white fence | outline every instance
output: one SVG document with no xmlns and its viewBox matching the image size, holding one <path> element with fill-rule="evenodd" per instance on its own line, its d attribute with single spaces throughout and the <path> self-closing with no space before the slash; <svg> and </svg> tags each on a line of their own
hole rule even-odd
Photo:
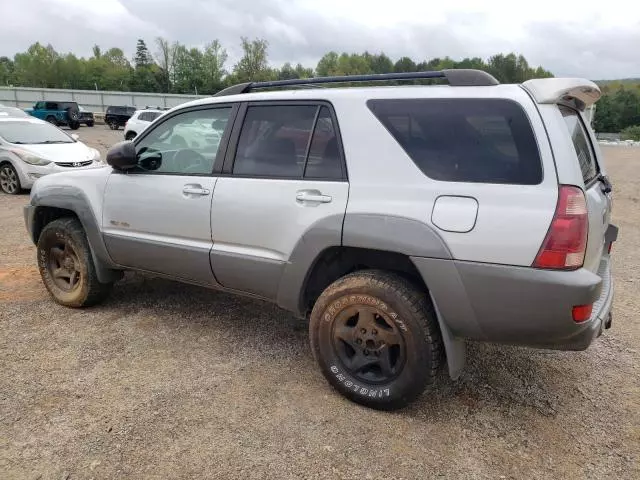
<svg viewBox="0 0 640 480">
<path fill-rule="evenodd" d="M 0 87 L 0 104 L 22 108 L 32 107 L 38 101 L 46 100 L 53 101 L 74 101 L 88 110 L 96 112 L 104 112 L 109 105 L 120 106 L 132 106 L 142 108 L 147 106 L 152 107 L 173 107 L 191 100 L 205 97 L 203 96 L 170 94 L 152 93 L 80 90 L 51 89 L 12 87 Z"/>
</svg>

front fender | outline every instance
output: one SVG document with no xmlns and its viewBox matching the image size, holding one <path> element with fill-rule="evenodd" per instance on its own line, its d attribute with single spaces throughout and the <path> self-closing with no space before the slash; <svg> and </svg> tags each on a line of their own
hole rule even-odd
<svg viewBox="0 0 640 480">
<path fill-rule="evenodd" d="M 37 243 L 37 232 L 34 223 L 38 221 L 38 209 L 50 207 L 71 211 L 76 215 L 81 223 L 86 234 L 99 280 L 104 283 L 114 281 L 120 274 L 112 270 L 117 267 L 110 257 L 105 245 L 100 226 L 101 213 L 96 211 L 96 206 L 102 198 L 102 193 L 95 190 L 88 192 L 76 185 L 68 185 L 54 184 L 45 177 L 36 182 L 36 187 L 32 190 L 30 203 L 25 212 L 25 218 L 32 240 Z M 61 178 L 62 174 L 53 177 Z"/>
</svg>

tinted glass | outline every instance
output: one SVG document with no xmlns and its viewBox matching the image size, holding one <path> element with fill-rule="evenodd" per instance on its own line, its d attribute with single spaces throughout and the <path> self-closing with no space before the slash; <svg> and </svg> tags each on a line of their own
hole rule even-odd
<svg viewBox="0 0 640 480">
<path fill-rule="evenodd" d="M 324 105 L 320 111 L 314 130 L 308 158 L 304 175 L 305 178 L 314 179 L 339 179 L 343 177 L 338 140 L 329 109 Z"/>
<path fill-rule="evenodd" d="M 588 138 L 587 133 L 578 113 L 574 110 L 566 107 L 559 107 L 563 117 L 574 146 L 585 184 L 588 183 L 598 175 L 598 167 Z"/>
<path fill-rule="evenodd" d="M 48 123 L 33 121 L 0 121 L 0 137 L 9 143 L 18 144 L 50 144 L 73 143 L 73 139 L 58 128 Z"/>
<path fill-rule="evenodd" d="M 257 176 L 271 176 L 293 178 L 302 178 L 309 140 L 318 106 L 251 106 L 247 110 L 238 145 L 233 170 L 233 174 Z"/>
<path fill-rule="evenodd" d="M 147 112 L 147 120 L 151 122 L 161 115 L 161 113 L 159 112 Z"/>
<path fill-rule="evenodd" d="M 151 121 L 149 117 L 149 113 L 147 112 L 142 112 L 138 115 L 138 119 L 142 121 Z"/>
<path fill-rule="evenodd" d="M 213 171 L 213 166 L 224 131 L 227 125 L 231 110 L 231 107 L 186 112 L 175 116 L 162 123 L 152 130 L 137 144 L 138 159 L 142 168 L 159 173 L 169 173 L 189 175 L 209 174 Z"/>
<path fill-rule="evenodd" d="M 46 102 L 45 104 L 45 108 L 48 110 L 57 110 L 58 108 L 58 104 L 54 102 Z"/>
<path fill-rule="evenodd" d="M 368 102 L 369 107 L 423 173 L 436 180 L 459 182 L 516 184 L 533 185 L 542 181 L 542 168 L 536 141 L 529 121 L 521 107 L 516 102 L 500 99 L 400 99 L 396 100 L 372 100 Z"/>
</svg>

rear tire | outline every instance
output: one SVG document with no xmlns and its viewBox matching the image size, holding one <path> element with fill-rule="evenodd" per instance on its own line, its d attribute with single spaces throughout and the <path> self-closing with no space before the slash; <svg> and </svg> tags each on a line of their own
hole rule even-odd
<svg viewBox="0 0 640 480">
<path fill-rule="evenodd" d="M 422 291 L 402 277 L 392 273 L 372 270 L 353 273 L 334 282 L 321 294 L 312 311 L 310 323 L 310 340 L 313 353 L 329 383 L 344 396 L 355 402 L 375 409 L 390 410 L 401 408 L 417 398 L 436 377 L 442 360 L 442 343 L 435 313 L 427 292 Z"/>
<path fill-rule="evenodd" d="M 12 195 L 19 195 L 22 189 L 19 176 L 15 168 L 9 163 L 7 162 L 0 165 L 0 190 L 4 193 Z"/>
<path fill-rule="evenodd" d="M 87 238 L 80 222 L 76 218 L 68 217 L 55 220 L 45 226 L 39 237 L 37 245 L 37 262 L 42 279 L 45 286 L 55 301 L 62 305 L 75 308 L 91 306 L 102 302 L 111 291 L 112 283 L 104 284 L 99 282 Z"/>
<path fill-rule="evenodd" d="M 94 121 L 90 121 L 86 123 L 86 126 L 89 127 L 93 127 L 94 125 Z"/>
<path fill-rule="evenodd" d="M 46 117 L 46 120 L 47 122 L 52 124 L 58 126 L 58 122 L 55 116 L 51 115 L 50 115 Z"/>
<path fill-rule="evenodd" d="M 80 122 L 78 121 L 74 121 L 69 123 L 69 127 L 73 130 L 76 130 L 80 128 Z"/>
<path fill-rule="evenodd" d="M 137 136 L 135 132 L 127 132 L 127 134 L 125 136 L 125 140 L 131 141 Z"/>
<path fill-rule="evenodd" d="M 112 121 L 108 124 L 111 130 L 118 130 L 118 125 L 116 121 Z"/>
</svg>

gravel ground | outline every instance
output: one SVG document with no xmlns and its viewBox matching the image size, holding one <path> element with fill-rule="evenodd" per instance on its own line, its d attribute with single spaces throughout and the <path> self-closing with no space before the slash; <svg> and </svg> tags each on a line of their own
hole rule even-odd
<svg viewBox="0 0 640 480">
<path fill-rule="evenodd" d="M 443 372 L 435 386 L 411 407 L 396 413 L 377 412 L 352 404 L 331 390 L 315 366 L 309 349 L 305 325 L 272 305 L 145 276 L 129 273 L 103 306 L 81 311 L 59 307 L 48 298 L 35 267 L 34 250 L 25 233 L 21 209 L 28 196 L 0 196 L 0 476 L 4 479 L 159 478 L 286 478 L 494 478 L 640 478 L 640 294 L 640 149 L 612 147 L 604 150 L 615 188 L 614 219 L 622 230 L 615 251 L 616 300 L 613 326 L 586 352 L 565 353 L 479 344 L 470 345 L 465 376 L 453 383 Z M 80 129 L 81 139 L 103 151 L 123 135 L 100 126 Z"/>
</svg>

